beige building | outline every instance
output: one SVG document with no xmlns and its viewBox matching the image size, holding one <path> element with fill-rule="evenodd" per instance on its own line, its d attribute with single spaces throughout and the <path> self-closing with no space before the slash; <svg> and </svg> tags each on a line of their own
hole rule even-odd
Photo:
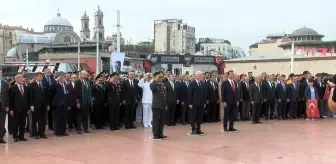
<svg viewBox="0 0 336 164">
<path fill-rule="evenodd" d="M 234 59 L 225 61 L 225 71 L 232 70 L 238 74 L 246 74 L 249 72 L 253 72 L 254 76 L 260 74 L 263 72 L 270 74 L 277 74 L 277 73 L 286 75 L 290 74 L 290 56 L 264 57 L 259 57 L 249 56 L 249 57 Z M 334 74 L 336 71 L 336 56 L 318 56 L 314 57 L 302 56 L 296 56 L 294 59 L 294 74 L 301 74 L 302 72 L 307 70 L 313 74 L 324 72 Z"/>
</svg>

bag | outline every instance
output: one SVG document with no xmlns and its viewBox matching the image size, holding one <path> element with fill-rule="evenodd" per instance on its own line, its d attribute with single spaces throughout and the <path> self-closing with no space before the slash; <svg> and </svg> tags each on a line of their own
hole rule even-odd
<svg viewBox="0 0 336 164">
<path fill-rule="evenodd" d="M 318 107 L 318 103 L 316 99 L 314 100 L 309 100 L 307 103 L 306 111 L 308 119 L 309 118 L 320 118 L 320 115 Z"/>
</svg>

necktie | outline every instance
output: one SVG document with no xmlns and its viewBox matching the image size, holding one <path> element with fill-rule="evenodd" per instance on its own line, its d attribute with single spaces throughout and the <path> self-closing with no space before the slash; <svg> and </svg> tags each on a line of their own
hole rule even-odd
<svg viewBox="0 0 336 164">
<path fill-rule="evenodd" d="M 260 93 L 260 85 L 258 83 L 257 86 Z"/>
<path fill-rule="evenodd" d="M 245 82 L 247 88 L 249 88 L 249 84 Z"/>
<path fill-rule="evenodd" d="M 235 82 L 231 81 L 231 85 L 233 92 L 235 92 L 235 88 L 234 83 Z"/>
<path fill-rule="evenodd" d="M 50 77 L 48 77 L 48 83 L 51 84 Z"/>
<path fill-rule="evenodd" d="M 39 87 L 43 90 L 43 88 L 41 84 L 42 83 L 38 83 Z"/>
<path fill-rule="evenodd" d="M 175 83 L 171 82 L 172 89 L 174 90 L 174 84 Z"/>
<path fill-rule="evenodd" d="M 131 79 L 130 82 L 131 87 L 133 87 L 133 81 Z"/>
<path fill-rule="evenodd" d="M 63 83 L 62 86 L 64 94 L 66 94 L 66 91 Z"/>
<path fill-rule="evenodd" d="M 23 96 L 24 92 L 23 87 L 21 84 L 19 88 L 20 88 L 21 95 Z"/>
</svg>

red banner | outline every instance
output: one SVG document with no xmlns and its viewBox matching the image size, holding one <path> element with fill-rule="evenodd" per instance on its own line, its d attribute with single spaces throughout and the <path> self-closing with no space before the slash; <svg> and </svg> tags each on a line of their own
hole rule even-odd
<svg viewBox="0 0 336 164">
<path fill-rule="evenodd" d="M 316 55 L 315 54 L 315 48 L 312 48 L 312 56 Z"/>
<path fill-rule="evenodd" d="M 306 111 L 308 119 L 309 118 L 316 118 L 316 119 L 320 117 L 318 106 L 317 100 L 316 99 L 314 100 L 309 100 L 307 103 Z"/>
<path fill-rule="evenodd" d="M 335 49 L 333 48 L 332 47 L 330 51 L 331 55 L 332 56 L 333 56 Z"/>
<path fill-rule="evenodd" d="M 306 50 L 306 55 L 308 56 L 310 50 L 311 49 L 307 47 Z"/>
<path fill-rule="evenodd" d="M 325 56 L 326 56 L 326 54 L 328 49 L 326 48 L 322 48 L 322 55 Z"/>
</svg>

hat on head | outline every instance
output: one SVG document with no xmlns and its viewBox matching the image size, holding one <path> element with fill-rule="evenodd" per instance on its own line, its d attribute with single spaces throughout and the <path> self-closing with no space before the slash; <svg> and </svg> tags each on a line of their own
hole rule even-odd
<svg viewBox="0 0 336 164">
<path fill-rule="evenodd" d="M 163 77 L 163 75 L 162 71 L 158 71 L 160 72 L 155 72 L 154 75 L 154 77 Z"/>
<path fill-rule="evenodd" d="M 104 80 L 105 74 L 104 72 L 101 72 L 96 76 L 95 80 L 101 81 Z"/>
<path fill-rule="evenodd" d="M 119 73 L 115 72 L 111 74 L 110 77 L 117 78 L 119 78 Z"/>
</svg>

